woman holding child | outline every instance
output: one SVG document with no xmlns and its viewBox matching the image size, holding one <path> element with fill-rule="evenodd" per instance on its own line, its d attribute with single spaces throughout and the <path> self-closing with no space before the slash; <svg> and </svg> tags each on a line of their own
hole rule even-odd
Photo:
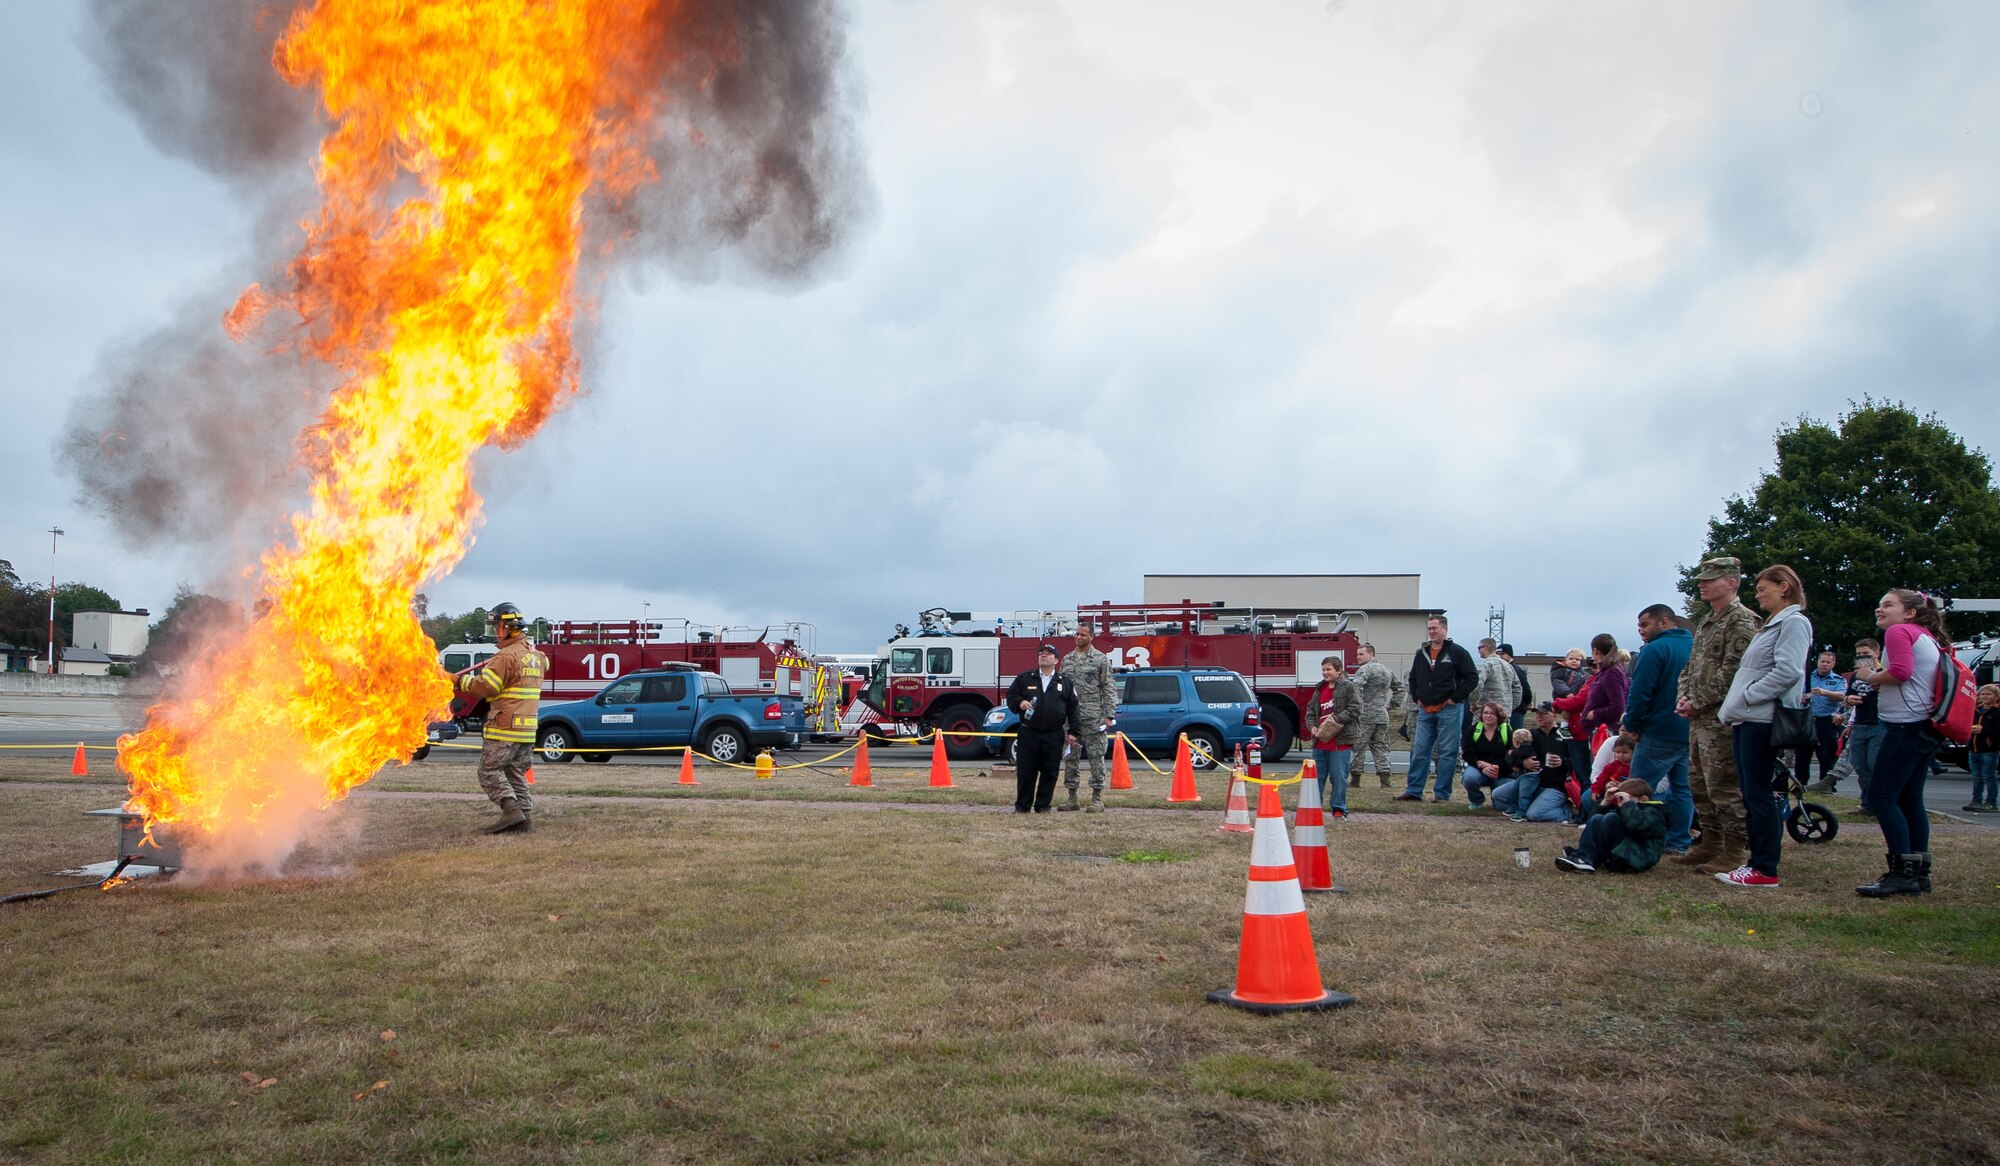
<svg viewBox="0 0 2000 1166">
<path fill-rule="evenodd" d="M 1876 623 L 1883 632 L 1881 662 L 1870 665 L 1857 664 L 1856 677 L 1877 691 L 1877 713 L 1883 732 L 1865 795 L 1884 837 L 1888 870 L 1875 883 L 1855 889 L 1867 898 L 1919 893 L 1930 889 L 1929 831 L 1923 790 L 1940 740 L 1928 725 L 1943 653 L 1950 645 L 1942 612 L 1931 595 L 1906 589 L 1894 589 L 1883 595 L 1876 610 Z"/>
<path fill-rule="evenodd" d="M 1734 870 L 1715 874 L 1717 879 L 1732 886 L 1778 887 L 1778 868 L 1783 834 L 1781 816 L 1772 782 L 1777 757 L 1770 745 L 1774 715 L 1781 701 L 1789 707 L 1803 707 L 1803 683 L 1812 641 L 1812 625 L 1805 615 L 1806 600 L 1801 579 L 1791 567 L 1781 564 L 1765 568 L 1755 578 L 1755 599 L 1769 617 L 1749 642 L 1718 715 L 1721 722 L 1732 727 L 1732 745 L 1745 812 L 1748 859 Z"/>
</svg>

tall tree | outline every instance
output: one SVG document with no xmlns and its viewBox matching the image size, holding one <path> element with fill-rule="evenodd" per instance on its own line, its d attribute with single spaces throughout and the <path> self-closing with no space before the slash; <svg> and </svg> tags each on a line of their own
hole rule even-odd
<svg viewBox="0 0 2000 1166">
<path fill-rule="evenodd" d="M 1889 587 L 1910 587 L 1964 597 L 2000 598 L 2000 491 L 1995 488 L 1990 460 L 1979 450 L 1970 448 L 1935 415 L 1920 416 L 1902 404 L 1865 400 L 1850 407 L 1835 427 L 1804 417 L 1775 435 L 1777 462 L 1749 494 L 1728 498 L 1722 515 L 1711 520 L 1705 556 L 1728 555 L 1742 559 L 1747 576 L 1772 563 L 1790 563 L 1805 581 L 1817 642 L 1835 646 L 1844 661 L 1854 640 L 1874 633 L 1874 604 Z M 1954 635 L 1992 628 L 1992 616 L 1960 616 L 1951 620 Z M 1692 596 L 1694 567 L 1682 570 L 1682 590 Z"/>
<path fill-rule="evenodd" d="M 147 648 L 133 664 L 138 674 L 170 674 L 212 634 L 235 632 L 243 626 L 247 616 L 238 605 L 222 598 L 197 592 L 183 584 L 162 616 L 150 626 Z"/>
</svg>

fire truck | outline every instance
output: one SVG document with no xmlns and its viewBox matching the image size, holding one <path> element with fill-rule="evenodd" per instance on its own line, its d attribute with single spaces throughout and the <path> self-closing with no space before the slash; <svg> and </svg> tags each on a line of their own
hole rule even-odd
<svg viewBox="0 0 2000 1166">
<path fill-rule="evenodd" d="M 946 753 L 955 761 L 984 756 L 984 740 L 976 735 L 988 710 L 1001 702 L 1012 677 L 1035 666 L 1036 645 L 1051 641 L 1066 653 L 1076 627 L 1090 627 L 1097 645 L 1119 667 L 1199 666 L 1229 669 L 1242 675 L 1257 695 L 1266 739 L 1265 761 L 1279 761 L 1290 751 L 1325 658 L 1333 658 L 1345 672 L 1353 671 L 1356 651 L 1366 638 L 1366 613 L 1343 611 L 1324 621 L 1317 614 L 1277 618 L 1252 614 L 1225 618 L 1221 603 L 1183 600 L 1168 604 L 1085 604 L 1073 611 L 990 613 L 955 612 L 936 607 L 919 614 L 917 631 L 899 624 L 860 699 L 868 709 L 857 728 L 878 740 L 909 739 L 939 729 L 946 733 Z"/>
<path fill-rule="evenodd" d="M 535 627 L 537 647 L 548 659 L 541 695 L 545 701 L 568 701 L 595 694 L 609 681 L 642 669 L 680 668 L 717 673 L 739 694 L 764 693 L 802 697 L 807 703 L 807 723 L 814 740 L 835 740 L 840 734 L 839 713 L 855 682 L 843 687 L 843 669 L 812 656 L 813 625 L 799 622 L 760 626 L 728 627 L 696 624 L 681 618 L 643 621 L 563 621 Z M 492 644 L 451 645 L 441 651 L 439 660 L 449 671 L 458 672 L 495 652 Z M 477 728 L 483 719 L 483 702 L 472 702 L 461 696 L 452 708 L 454 719 L 464 728 Z"/>
</svg>

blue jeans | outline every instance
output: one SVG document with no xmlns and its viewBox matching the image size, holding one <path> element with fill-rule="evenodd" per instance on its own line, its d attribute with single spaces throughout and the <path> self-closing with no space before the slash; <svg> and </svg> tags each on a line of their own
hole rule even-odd
<svg viewBox="0 0 2000 1166">
<path fill-rule="evenodd" d="M 1770 722 L 1746 722 L 1732 727 L 1732 745 L 1746 817 L 1745 825 L 1749 846 L 1749 866 L 1766 876 L 1777 877 L 1782 843 L 1782 817 L 1771 782 L 1778 758 L 1770 746 L 1771 726 Z"/>
<path fill-rule="evenodd" d="M 1511 815 L 1518 814 L 1535 822 L 1566 822 L 1569 818 L 1567 799 L 1560 790 L 1540 788 L 1540 778 L 1535 775 L 1527 775 L 1500 783 L 1493 791 L 1493 803 L 1496 809 Z"/>
<path fill-rule="evenodd" d="M 1886 723 L 1868 794 L 1868 804 L 1876 815 L 1887 848 L 1892 854 L 1928 853 L 1929 828 L 1923 793 L 1937 749 L 1937 736 L 1922 721 L 1904 724 Z"/>
<path fill-rule="evenodd" d="M 1858 724 L 1851 727 L 1847 748 L 1848 755 L 1865 805 L 1875 764 L 1883 737 L 1885 725 L 1878 722 L 1870 724 Z"/>
<path fill-rule="evenodd" d="M 1467 765 L 1461 774 L 1469 805 L 1478 806 L 1484 803 L 1485 795 L 1482 791 L 1496 790 L 1501 785 L 1509 783 L 1512 779 L 1504 776 L 1505 766 L 1500 766 L 1503 775 L 1489 780 L 1475 765 Z"/>
<path fill-rule="evenodd" d="M 1440 800 L 1449 799 L 1458 762 L 1464 705 L 1451 702 L 1438 712 L 1418 711 L 1405 794 L 1419 797 L 1433 768 L 1433 755 L 1435 751 L 1435 795 Z"/>
<path fill-rule="evenodd" d="M 1685 738 L 1676 743 L 1655 734 L 1642 736 L 1635 747 L 1631 763 L 1632 778 L 1652 783 L 1655 797 L 1664 801 L 1667 807 L 1668 824 L 1664 844 L 1667 849 L 1684 851 L 1692 845 L 1691 829 L 1694 813 L 1693 801 L 1688 781 L 1688 748 Z"/>
<path fill-rule="evenodd" d="M 1972 803 L 1990 805 L 1996 804 L 1996 786 L 2000 786 L 2000 753 L 1991 752 L 1981 753 L 1970 753 L 1969 761 L 1972 774 Z"/>
<path fill-rule="evenodd" d="M 1349 775 L 1354 754 L 1353 750 L 1339 750 L 1325 749 L 1315 746 L 1312 751 L 1320 787 L 1322 808 L 1329 810 L 1337 809 L 1345 813 L 1347 806 L 1347 792 Z"/>
</svg>

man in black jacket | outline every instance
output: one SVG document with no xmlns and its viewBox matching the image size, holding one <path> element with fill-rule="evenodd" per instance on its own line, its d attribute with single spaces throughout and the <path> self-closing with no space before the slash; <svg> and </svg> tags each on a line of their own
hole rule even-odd
<svg viewBox="0 0 2000 1166">
<path fill-rule="evenodd" d="M 1457 766 L 1466 702 L 1478 685 L 1478 669 L 1469 652 L 1448 639 L 1448 620 L 1440 613 L 1427 620 L 1427 642 L 1415 653 L 1408 679 L 1407 699 L 1419 710 L 1405 791 L 1397 796 L 1397 801 L 1421 801 L 1424 783 L 1434 764 L 1436 775 L 1433 802 L 1449 802 Z"/>
<path fill-rule="evenodd" d="M 1059 654 L 1054 644 L 1043 644 L 1037 651 L 1037 669 L 1023 672 L 1012 681 L 1005 699 L 1008 707 L 1021 715 L 1016 762 L 1017 786 L 1015 813 L 1049 813 L 1066 743 L 1076 745 L 1081 728 L 1080 710 L 1072 681 L 1056 670 Z"/>
</svg>

